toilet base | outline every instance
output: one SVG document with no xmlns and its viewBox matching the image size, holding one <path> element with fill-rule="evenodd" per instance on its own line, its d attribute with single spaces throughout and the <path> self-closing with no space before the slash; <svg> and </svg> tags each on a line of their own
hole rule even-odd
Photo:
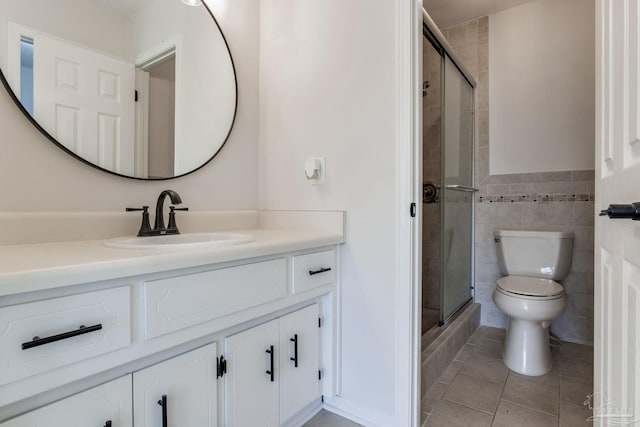
<svg viewBox="0 0 640 427">
<path fill-rule="evenodd" d="M 512 370 L 523 375 L 534 376 L 539 376 L 544 375 L 550 371 L 552 367 L 552 359 L 549 338 L 549 333 L 548 322 L 532 321 L 510 318 L 506 334 L 503 355 L 503 362 Z"/>
</svg>

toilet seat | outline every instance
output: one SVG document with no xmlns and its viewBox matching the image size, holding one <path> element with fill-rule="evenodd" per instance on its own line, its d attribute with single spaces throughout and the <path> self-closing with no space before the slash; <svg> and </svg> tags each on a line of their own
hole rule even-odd
<svg viewBox="0 0 640 427">
<path fill-rule="evenodd" d="M 535 299 L 553 299 L 562 297 L 564 294 L 564 289 L 562 285 L 557 282 L 548 279 L 518 276 L 506 276 L 497 280 L 497 291 L 504 294 L 520 298 Z"/>
</svg>

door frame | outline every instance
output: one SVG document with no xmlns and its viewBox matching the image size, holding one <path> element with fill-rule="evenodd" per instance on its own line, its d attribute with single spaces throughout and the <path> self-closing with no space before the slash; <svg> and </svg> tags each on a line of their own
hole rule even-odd
<svg viewBox="0 0 640 427">
<path fill-rule="evenodd" d="M 174 36 L 169 37 L 141 52 L 135 56 L 134 64 L 136 68 L 145 71 L 154 66 L 173 56 L 175 60 L 175 94 L 174 141 L 177 142 L 177 137 L 179 130 L 183 128 L 185 106 L 183 98 L 177 95 L 182 93 L 183 71 L 183 39 L 182 35 L 178 34 Z M 144 161 L 146 164 L 146 168 L 141 162 L 141 172 L 146 173 L 148 178 L 148 160 L 149 142 L 147 138 L 146 143 L 144 140 L 136 141 L 136 145 L 139 146 L 138 152 L 147 157 Z M 140 109 L 146 109 L 147 121 L 144 125 L 148 128 L 148 105 Z M 148 104 L 148 90 L 143 98 Z M 145 89 L 136 87 L 141 93 Z M 175 161 L 174 163 L 174 173 L 175 171 Z M 137 135 L 141 135 L 140 131 Z"/>
<path fill-rule="evenodd" d="M 395 328 L 396 332 L 395 349 L 395 425 L 410 426 L 419 426 L 420 417 L 421 373 L 420 369 L 421 341 L 421 262 L 422 209 L 420 192 L 422 175 L 422 128 L 421 124 L 422 108 L 421 90 L 422 70 L 422 30 L 423 20 L 421 0 L 397 2 L 397 58 L 396 62 L 397 84 L 397 117 L 396 152 L 397 156 L 396 175 L 396 310 Z"/>
</svg>

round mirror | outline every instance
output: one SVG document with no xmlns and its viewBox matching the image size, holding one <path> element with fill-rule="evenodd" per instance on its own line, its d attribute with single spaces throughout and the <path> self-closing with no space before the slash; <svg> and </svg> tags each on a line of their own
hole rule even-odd
<svg viewBox="0 0 640 427">
<path fill-rule="evenodd" d="M 1 0 L 0 5 L 0 68 L 3 83 L 16 103 L 38 129 L 61 148 L 82 161 L 107 172 L 136 179 L 169 179 L 193 172 L 207 163 L 219 152 L 231 132 L 237 108 L 237 86 L 234 64 L 224 35 L 207 6 L 199 0 Z"/>
</svg>

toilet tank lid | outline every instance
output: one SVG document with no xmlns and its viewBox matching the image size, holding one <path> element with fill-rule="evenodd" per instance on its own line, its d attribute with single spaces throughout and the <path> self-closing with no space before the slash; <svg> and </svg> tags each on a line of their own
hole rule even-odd
<svg viewBox="0 0 640 427">
<path fill-rule="evenodd" d="M 550 238 L 574 238 L 574 232 L 548 231 L 540 231 L 518 230 L 496 230 L 494 233 L 494 237 L 527 237 Z"/>
</svg>

